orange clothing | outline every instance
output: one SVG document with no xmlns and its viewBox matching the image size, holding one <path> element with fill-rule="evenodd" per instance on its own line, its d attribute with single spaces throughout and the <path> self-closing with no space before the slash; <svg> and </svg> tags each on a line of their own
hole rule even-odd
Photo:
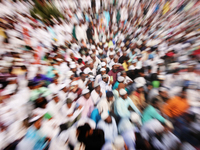
<svg viewBox="0 0 200 150">
<path fill-rule="evenodd" d="M 143 110 L 146 106 L 145 98 L 143 93 L 139 93 L 136 91 L 135 91 L 129 96 L 130 98 L 138 109 L 141 111 L 143 111 Z"/>
<path fill-rule="evenodd" d="M 162 110 L 164 114 L 165 114 L 170 117 L 176 117 L 180 116 L 185 112 L 186 112 L 189 107 L 189 105 L 186 99 L 182 99 L 181 97 L 176 96 L 174 97 L 167 101 L 168 102 L 164 105 Z"/>
</svg>

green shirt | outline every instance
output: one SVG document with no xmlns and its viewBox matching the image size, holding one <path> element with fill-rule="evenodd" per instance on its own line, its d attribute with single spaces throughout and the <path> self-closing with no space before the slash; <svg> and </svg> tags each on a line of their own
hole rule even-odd
<svg viewBox="0 0 200 150">
<path fill-rule="evenodd" d="M 156 110 L 153 106 L 150 105 L 144 110 L 142 119 L 142 123 L 144 123 L 153 119 L 157 119 L 159 121 L 163 123 L 165 122 L 165 118 L 162 117 Z"/>
</svg>

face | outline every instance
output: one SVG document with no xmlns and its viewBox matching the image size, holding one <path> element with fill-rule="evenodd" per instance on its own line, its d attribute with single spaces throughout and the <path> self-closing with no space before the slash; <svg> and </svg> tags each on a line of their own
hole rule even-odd
<svg viewBox="0 0 200 150">
<path fill-rule="evenodd" d="M 85 81 L 87 75 L 86 74 L 82 74 L 81 77 L 82 80 Z"/>
<path fill-rule="evenodd" d="M 105 122 L 110 123 L 112 122 L 111 116 L 108 116 L 105 121 Z"/>
<path fill-rule="evenodd" d="M 102 77 L 105 73 L 106 75 L 106 71 L 101 71 L 101 72 Z"/>
<path fill-rule="evenodd" d="M 112 95 L 111 97 L 107 97 L 108 102 L 114 101 L 113 100 L 114 97 Z"/>
<path fill-rule="evenodd" d="M 100 86 L 98 86 L 94 89 L 99 93 L 101 89 Z"/>
<path fill-rule="evenodd" d="M 40 128 L 42 124 L 42 118 L 38 119 L 34 124 L 34 125 L 36 129 L 40 129 Z"/>
<path fill-rule="evenodd" d="M 67 106 L 69 108 L 71 108 L 72 104 L 73 103 L 68 103 Z"/>
<path fill-rule="evenodd" d="M 112 59 L 114 58 L 114 55 L 109 55 L 109 58 Z"/>
<path fill-rule="evenodd" d="M 138 93 L 142 93 L 144 91 L 143 87 L 141 87 L 137 89 Z"/>
<path fill-rule="evenodd" d="M 113 67 L 113 72 L 116 72 L 117 70 L 117 66 L 115 64 Z"/>
<path fill-rule="evenodd" d="M 108 76 L 107 78 L 103 78 L 103 81 L 107 83 L 108 81 Z"/>
<path fill-rule="evenodd" d="M 89 66 L 92 70 L 94 66 L 93 63 L 90 63 Z"/>
<path fill-rule="evenodd" d="M 76 68 L 72 68 L 71 70 L 72 72 L 76 72 L 77 69 Z"/>
<path fill-rule="evenodd" d="M 54 100 L 57 104 L 59 101 L 59 99 L 57 95 L 55 98 L 54 96 Z"/>
<path fill-rule="evenodd" d="M 126 94 L 122 96 L 123 99 L 127 99 L 128 95 Z"/>
<path fill-rule="evenodd" d="M 89 99 L 90 97 L 90 93 L 88 93 L 84 95 L 85 99 Z"/>
<path fill-rule="evenodd" d="M 126 72 L 123 72 L 121 76 L 126 77 Z"/>
<path fill-rule="evenodd" d="M 182 91 L 184 92 L 181 92 L 181 96 L 182 98 L 186 98 L 187 96 L 187 95 L 186 91 Z"/>
</svg>

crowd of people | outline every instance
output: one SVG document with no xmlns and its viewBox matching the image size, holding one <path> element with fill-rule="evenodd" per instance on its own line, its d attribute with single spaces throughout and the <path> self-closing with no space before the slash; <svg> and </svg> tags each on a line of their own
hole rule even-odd
<svg viewBox="0 0 200 150">
<path fill-rule="evenodd" d="M 52 17 L 50 22 L 43 21 L 39 15 L 37 20 L 30 15 L 30 11 L 34 6 L 34 2 L 30 0 L 26 1 L 18 0 L 0 0 L 0 112 L 0 150 L 78 150 L 82 149 L 89 150 L 193 150 L 200 148 L 200 129 L 199 125 L 200 105 L 200 31 L 199 21 L 200 5 L 199 0 L 79 0 L 38 1 L 44 5 L 55 5 L 64 16 L 58 20 Z"/>
</svg>

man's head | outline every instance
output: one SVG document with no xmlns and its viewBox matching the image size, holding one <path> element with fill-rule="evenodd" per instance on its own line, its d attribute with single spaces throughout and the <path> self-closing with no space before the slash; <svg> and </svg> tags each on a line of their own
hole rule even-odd
<svg viewBox="0 0 200 150">
<path fill-rule="evenodd" d="M 157 98 L 153 98 L 152 102 L 152 106 L 157 109 L 160 109 L 161 105 L 161 103 Z"/>
<path fill-rule="evenodd" d="M 71 108 L 72 104 L 73 101 L 69 98 L 67 98 L 66 103 L 68 108 Z"/>
<path fill-rule="evenodd" d="M 80 75 L 82 81 L 86 81 L 85 80 L 87 76 L 84 72 L 81 72 Z"/>
<path fill-rule="evenodd" d="M 94 85 L 95 91 L 98 93 L 100 93 L 101 89 L 100 85 L 98 84 L 100 83 L 95 82 Z"/>
<path fill-rule="evenodd" d="M 105 73 L 102 77 L 102 80 L 106 83 L 108 83 L 108 77 L 110 77 L 106 74 Z"/>
<path fill-rule="evenodd" d="M 112 66 L 112 71 L 115 72 L 117 72 L 118 66 L 119 65 L 115 64 Z"/>
<path fill-rule="evenodd" d="M 113 93 L 112 91 L 107 91 L 106 94 L 107 101 L 109 102 L 113 101 L 114 98 Z"/>
<path fill-rule="evenodd" d="M 105 73 L 106 75 L 106 69 L 105 68 L 101 68 L 100 70 L 102 77 Z"/>
<path fill-rule="evenodd" d="M 123 100 L 127 99 L 128 95 L 126 90 L 125 89 L 121 89 L 120 88 L 119 93 L 122 99 L 125 99 Z"/>
<path fill-rule="evenodd" d="M 184 99 L 187 97 L 187 90 L 186 92 L 187 88 L 185 87 L 183 87 L 182 92 L 181 90 L 180 96 L 183 100 Z"/>
<path fill-rule="evenodd" d="M 168 92 L 166 88 L 162 87 L 160 87 L 159 90 L 159 95 L 163 98 L 168 98 Z"/>
<path fill-rule="evenodd" d="M 82 92 L 82 94 L 85 99 L 89 99 L 90 97 L 90 93 L 89 89 L 84 89 Z"/>
<path fill-rule="evenodd" d="M 94 65 L 92 60 L 91 60 L 89 61 L 88 62 L 88 67 L 91 69 L 93 69 Z"/>
<path fill-rule="evenodd" d="M 70 67 L 71 70 L 74 74 L 77 70 L 77 68 L 75 64 L 71 64 Z"/>
<path fill-rule="evenodd" d="M 54 96 L 53 94 L 53 99 L 57 104 L 59 102 L 59 98 L 57 94 L 56 94 Z"/>
<path fill-rule="evenodd" d="M 112 119 L 110 115 L 109 116 L 108 112 L 104 111 L 103 113 L 102 111 L 101 118 L 101 119 L 105 121 L 105 122 L 109 124 L 112 123 Z"/>
<path fill-rule="evenodd" d="M 136 83 L 137 92 L 140 93 L 141 93 L 145 90 L 143 88 L 143 84 L 140 83 Z"/>
</svg>

